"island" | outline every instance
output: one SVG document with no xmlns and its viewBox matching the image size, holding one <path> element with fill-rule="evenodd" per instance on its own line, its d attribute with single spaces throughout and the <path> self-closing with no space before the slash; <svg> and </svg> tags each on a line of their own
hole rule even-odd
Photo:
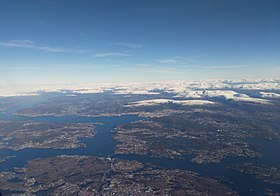
<svg viewBox="0 0 280 196">
<path fill-rule="evenodd" d="M 63 149 L 85 147 L 85 144 L 81 143 L 78 139 L 85 138 L 90 138 L 94 137 L 94 125 L 90 123 L 67 123 L 63 124 L 59 123 L 34 122 L 30 121 L 0 121 L 0 149 L 18 150 L 28 148 L 42 148 Z"/>
<path fill-rule="evenodd" d="M 255 165 L 251 163 L 244 163 L 242 164 L 236 165 L 232 167 L 234 169 L 238 171 L 246 174 L 253 175 L 257 178 L 263 179 L 264 181 L 264 182 L 272 184 L 280 185 L 280 171 L 279 169 L 275 167 L 259 166 Z"/>
</svg>

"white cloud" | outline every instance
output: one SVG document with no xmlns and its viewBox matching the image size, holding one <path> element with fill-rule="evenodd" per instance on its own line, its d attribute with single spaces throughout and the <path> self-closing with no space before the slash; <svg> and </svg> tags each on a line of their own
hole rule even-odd
<svg viewBox="0 0 280 196">
<path fill-rule="evenodd" d="M 232 69 L 245 67 L 248 65 L 224 65 L 222 66 L 208 66 L 205 68 L 214 69 Z"/>
<path fill-rule="evenodd" d="M 85 53 L 89 52 L 88 50 L 78 49 L 69 49 L 57 47 L 43 46 L 36 45 L 35 42 L 34 42 L 30 40 L 10 40 L 12 41 L 0 42 L 0 47 L 17 48 L 26 48 L 38 50 L 48 52 L 65 53 Z"/>
<path fill-rule="evenodd" d="M 145 47 L 141 44 L 133 43 L 119 42 L 115 42 L 117 43 L 112 43 L 112 45 L 115 45 L 122 46 L 135 49 L 140 48 L 141 48 Z"/>
<path fill-rule="evenodd" d="M 117 94 L 157 94 L 156 90 L 161 90 L 165 92 L 176 94 L 174 97 L 179 98 L 189 99 L 191 98 L 198 101 L 188 100 L 180 100 L 176 99 L 168 100 L 164 99 L 143 101 L 131 105 L 142 104 L 166 103 L 170 102 L 187 105 L 192 104 L 208 103 L 207 100 L 210 97 L 222 97 L 236 101 L 249 102 L 265 104 L 270 104 L 274 102 L 268 99 L 275 98 L 279 98 L 279 93 L 273 92 L 266 92 L 266 90 L 273 89 L 279 91 L 280 87 L 279 79 L 272 79 L 270 80 L 225 80 L 216 80 L 194 81 L 168 81 L 144 82 L 102 83 L 86 83 L 62 85 L 38 85 L 34 86 L 30 85 L 26 86 L 14 86 L 9 84 L 10 86 L 0 84 L 0 96 L 9 96 L 28 95 L 35 94 L 39 91 L 53 92 L 69 90 L 78 93 L 85 93 L 102 92 L 110 90 Z M 246 94 L 237 92 L 233 89 L 249 89 L 259 90 L 263 96 L 262 99 L 251 97 Z M 232 89 L 230 90 L 220 90 L 222 89 Z"/>
<path fill-rule="evenodd" d="M 121 57 L 126 57 L 133 56 L 133 55 L 132 53 L 120 52 L 109 52 L 105 53 L 97 53 L 93 55 L 96 57 L 110 57 L 114 56 Z"/>
<path fill-rule="evenodd" d="M 162 59 L 157 62 L 161 63 L 177 63 L 180 61 L 178 59 L 170 58 L 166 59 Z"/>
<path fill-rule="evenodd" d="M 159 63 L 163 63 L 176 64 L 184 64 L 193 63 L 197 62 L 197 58 L 198 58 L 202 55 L 195 55 L 191 56 L 184 57 L 180 56 L 177 56 L 173 57 L 165 58 L 158 60 Z"/>
<path fill-rule="evenodd" d="M 11 47 L 26 48 L 33 48 L 34 46 L 34 42 L 30 40 L 11 40 L 13 41 L 4 42 L 0 42 L 0 46 L 5 47 Z"/>
</svg>

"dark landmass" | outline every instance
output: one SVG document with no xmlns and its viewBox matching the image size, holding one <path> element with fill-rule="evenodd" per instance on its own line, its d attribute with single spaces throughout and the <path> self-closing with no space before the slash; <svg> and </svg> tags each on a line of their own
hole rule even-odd
<svg viewBox="0 0 280 196">
<path fill-rule="evenodd" d="M 50 158 L 38 159 L 32 160 L 28 162 L 25 168 L 17 168 L 13 171 L 4 171 L 0 173 L 0 186 L 3 190 L 21 193 L 28 195 L 44 191 L 45 194 L 54 195 L 144 195 L 236 195 L 238 194 L 224 185 L 213 179 L 201 177 L 193 172 L 181 170 L 162 169 L 156 168 L 152 166 L 144 165 L 136 161 L 130 161 L 118 159 L 89 157 L 85 156 L 60 156 Z"/>
<path fill-rule="evenodd" d="M 267 183 L 280 185 L 280 171 L 278 168 L 272 167 L 269 168 L 264 166 L 257 166 L 250 163 L 246 163 L 238 165 L 237 165 L 232 168 L 240 172 L 248 174 L 253 175 L 258 178 L 262 179 Z"/>
<path fill-rule="evenodd" d="M 193 162 L 198 163 L 215 163 L 219 162 L 224 158 L 230 156 L 255 157 L 261 157 L 261 154 L 255 151 L 252 144 L 246 139 L 250 138 L 275 139 L 280 139 L 280 132 L 273 124 L 266 123 L 279 118 L 279 112 L 272 109 L 268 105 L 266 113 L 272 112 L 269 116 L 263 116 L 255 115 L 255 111 L 246 110 L 241 107 L 220 106 L 211 108 L 199 107 L 188 108 L 190 110 L 159 110 L 146 114 L 147 120 L 143 120 L 125 125 L 118 126 L 114 131 L 113 138 L 118 141 L 115 152 L 119 154 L 132 154 L 147 155 L 156 157 L 181 158 L 185 155 L 190 154 L 194 155 Z M 254 106 L 255 110 L 261 110 L 264 106 Z"/>
<path fill-rule="evenodd" d="M 183 158 L 184 155 L 192 154 L 194 155 L 193 162 L 198 163 L 215 163 L 228 156 L 258 157 L 262 155 L 261 154 L 251 149 L 249 144 L 246 142 L 232 138 L 233 139 L 218 133 L 223 132 L 219 130 L 207 132 L 206 127 L 203 129 L 195 129 L 187 131 L 164 127 L 164 124 L 153 121 L 140 121 L 127 125 L 119 126 L 115 131 L 113 138 L 119 142 L 116 147 L 115 153 L 120 154 L 131 154 L 148 155 L 154 157 L 163 157 L 175 159 L 176 158 Z"/>
<path fill-rule="evenodd" d="M 12 109 L 13 111 L 16 107 L 18 110 L 20 105 L 24 105 L 26 107 L 30 107 L 37 103 L 39 99 L 40 100 L 43 99 L 36 96 L 31 96 L 25 95 L 27 96 L 18 96 L 4 97 L 0 96 L 0 112 L 6 111 Z"/>
<path fill-rule="evenodd" d="M 15 98 L 0 97 L 0 112 L 4 111 L 9 108 L 16 106 L 20 100 Z"/>
<path fill-rule="evenodd" d="M 36 117 L 39 116 L 68 116 L 66 115 L 81 116 L 93 117 L 100 116 L 118 116 L 128 114 L 138 114 L 143 108 L 140 109 L 136 108 L 125 107 L 127 103 L 147 99 L 153 99 L 161 97 L 167 97 L 160 95 L 131 95 L 115 94 L 108 92 L 104 93 L 88 94 L 75 94 L 75 96 L 69 96 L 57 97 L 53 98 L 46 102 L 41 103 L 34 107 L 27 108 L 19 110 L 17 113 L 19 115 Z M 152 109 L 148 109 L 149 112 Z"/>
<path fill-rule="evenodd" d="M 280 110 L 280 104 L 279 99 L 271 99 L 267 98 L 268 104 L 264 104 L 252 102 L 248 98 L 248 102 L 228 99 L 222 96 L 218 97 L 210 97 L 206 95 L 198 99 L 206 100 L 215 102 L 215 105 L 207 105 L 199 106 L 183 105 L 171 103 L 166 103 L 158 105 L 143 106 L 137 107 L 126 107 L 131 103 L 139 101 L 155 99 L 191 100 L 195 98 L 173 97 L 177 94 L 161 91 L 157 91 L 158 94 L 116 94 L 110 91 L 105 92 L 88 94 L 71 94 L 70 92 L 63 95 L 56 96 L 52 95 L 52 97 L 45 101 L 39 103 L 34 106 L 20 109 L 16 112 L 19 115 L 36 117 L 39 116 L 66 116 L 70 115 L 77 116 L 86 116 L 90 117 L 99 116 L 116 116 L 128 114 L 139 114 L 143 115 L 148 114 L 153 115 L 154 112 L 167 111 L 167 110 L 182 111 L 187 111 L 194 108 L 215 109 L 222 107 L 223 108 L 236 108 L 240 110 L 249 112 L 258 118 L 274 120 L 280 119 L 279 108 Z M 259 92 L 251 91 L 242 91 L 242 93 L 246 93 L 252 95 L 259 94 Z M 222 90 L 232 90 L 230 89 L 219 89 Z M 206 90 L 204 89 L 195 89 L 198 90 Z M 233 89 L 231 89 L 237 91 L 239 90 Z"/>
<path fill-rule="evenodd" d="M 93 125 L 91 124 L 80 123 L 70 124 L 57 124 L 41 122 L 34 122 L 12 121 L 0 121 L 0 149 L 5 149 L 18 150 L 26 148 L 46 148 L 61 149 L 74 148 L 85 147 L 85 144 L 79 142 L 79 138 L 90 138 L 94 136 Z"/>
</svg>

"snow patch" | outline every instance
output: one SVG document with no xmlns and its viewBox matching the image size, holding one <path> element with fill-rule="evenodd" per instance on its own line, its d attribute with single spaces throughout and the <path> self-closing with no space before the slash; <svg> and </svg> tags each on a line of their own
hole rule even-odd
<svg viewBox="0 0 280 196">
<path fill-rule="evenodd" d="M 153 99 L 149 100 L 144 100 L 135 102 L 131 102 L 127 105 L 124 107 L 132 107 L 147 106 L 151 106 L 163 104 L 169 103 L 183 105 L 206 105 L 215 104 L 215 102 L 204 100 L 181 100 L 163 99 Z"/>
<path fill-rule="evenodd" d="M 266 98 L 279 99 L 280 98 L 280 94 L 275 93 L 271 92 L 260 92 L 262 96 L 262 98 Z"/>
</svg>

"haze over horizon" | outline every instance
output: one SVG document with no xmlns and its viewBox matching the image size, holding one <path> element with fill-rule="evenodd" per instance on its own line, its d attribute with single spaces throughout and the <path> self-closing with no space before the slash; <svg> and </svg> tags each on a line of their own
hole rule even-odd
<svg viewBox="0 0 280 196">
<path fill-rule="evenodd" d="M 0 0 L 0 86 L 10 85 L 14 86 L 23 85 L 72 83 L 87 82 L 110 82 L 180 80 L 186 80 L 260 78 L 274 78 L 279 77 L 280 69 L 280 11 L 280 1 L 275 0 L 267 1 L 259 0 L 233 1 L 211 0 L 195 1 L 180 1 L 162 0 L 148 1 L 110 0 L 106 1 L 86 0 L 76 1 L 72 0 L 50 1 L 23 0 L 16 1 Z"/>
</svg>

